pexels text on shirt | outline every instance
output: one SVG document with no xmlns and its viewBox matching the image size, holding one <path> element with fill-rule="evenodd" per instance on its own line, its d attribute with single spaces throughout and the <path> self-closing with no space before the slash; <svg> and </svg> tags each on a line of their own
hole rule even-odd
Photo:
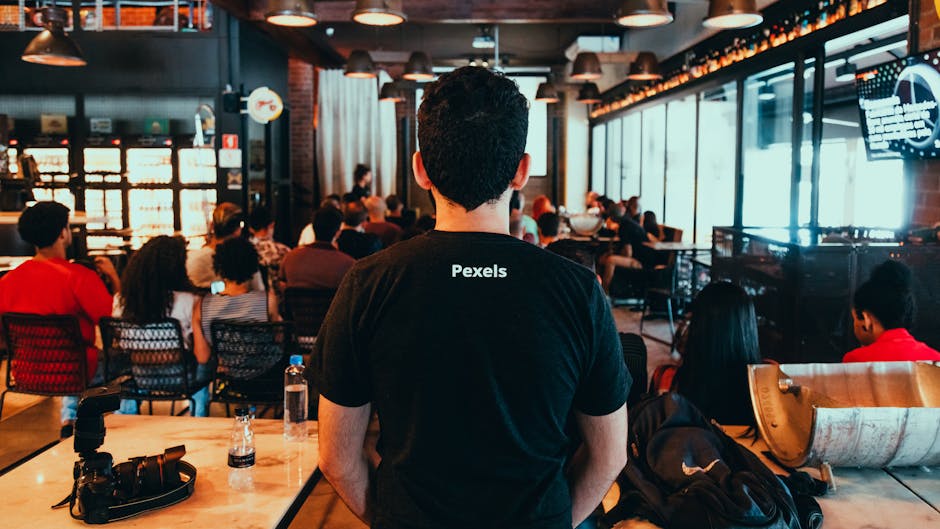
<svg viewBox="0 0 940 529">
<path fill-rule="evenodd" d="M 462 277 L 465 278 L 505 278 L 509 275 L 507 268 L 499 266 L 495 264 L 491 266 L 481 267 L 473 267 L 454 264 L 452 267 L 452 278 Z"/>
</svg>

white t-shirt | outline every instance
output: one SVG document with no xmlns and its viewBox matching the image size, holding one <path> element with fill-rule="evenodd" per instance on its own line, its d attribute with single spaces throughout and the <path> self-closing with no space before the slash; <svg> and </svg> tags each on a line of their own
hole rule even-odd
<svg viewBox="0 0 940 529">
<path fill-rule="evenodd" d="M 175 319 L 179 321 L 184 344 L 187 348 L 191 350 L 193 343 L 193 330 L 192 326 L 194 305 L 196 297 L 193 293 L 173 291 L 173 302 L 167 317 Z M 112 315 L 117 318 L 122 317 L 123 311 L 123 302 L 119 293 L 114 296 Z"/>
<path fill-rule="evenodd" d="M 305 226 L 300 235 L 297 246 L 302 246 L 311 244 L 316 242 L 315 237 L 315 233 L 313 229 L 312 223 Z"/>
</svg>

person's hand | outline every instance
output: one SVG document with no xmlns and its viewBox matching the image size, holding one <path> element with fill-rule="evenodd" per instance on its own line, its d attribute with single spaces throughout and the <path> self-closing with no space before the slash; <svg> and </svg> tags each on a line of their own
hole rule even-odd
<svg viewBox="0 0 940 529">
<path fill-rule="evenodd" d="M 115 268 L 111 260 L 104 256 L 99 256 L 94 259 L 95 267 L 99 274 L 103 275 L 110 278 L 114 278 L 118 276 Z"/>
</svg>

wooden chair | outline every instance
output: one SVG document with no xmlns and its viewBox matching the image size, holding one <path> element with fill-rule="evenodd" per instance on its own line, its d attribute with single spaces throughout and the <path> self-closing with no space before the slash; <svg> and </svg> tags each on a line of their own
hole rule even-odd
<svg viewBox="0 0 940 529">
<path fill-rule="evenodd" d="M 72 396 L 82 394 L 87 387 L 87 368 L 86 345 L 82 337 L 77 318 L 73 315 L 43 315 L 16 313 L 5 313 L 0 316 L 9 359 L 6 377 L 6 388 L 0 395 L 0 417 L 6 393 L 13 392 L 46 396 Z"/>
</svg>

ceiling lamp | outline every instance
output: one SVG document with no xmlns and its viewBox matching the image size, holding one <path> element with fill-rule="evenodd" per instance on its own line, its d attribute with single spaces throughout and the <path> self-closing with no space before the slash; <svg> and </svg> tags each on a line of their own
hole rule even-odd
<svg viewBox="0 0 940 529">
<path fill-rule="evenodd" d="M 472 42 L 472 47 L 476 49 L 494 49 L 496 46 L 496 42 L 494 38 L 490 33 L 489 27 L 485 26 L 480 26 L 481 34 L 475 37 Z"/>
<path fill-rule="evenodd" d="M 836 68 L 836 81 L 842 83 L 855 81 L 857 70 L 856 65 L 847 61 L 843 64 Z"/>
<path fill-rule="evenodd" d="M 390 26 L 400 24 L 408 20 L 401 8 L 401 1 L 389 0 L 357 0 L 355 9 L 352 15 L 352 20 L 365 25 L 380 26 Z"/>
<path fill-rule="evenodd" d="M 627 79 L 638 81 L 648 81 L 659 80 L 663 77 L 660 71 L 658 60 L 653 52 L 640 52 L 630 67 Z"/>
<path fill-rule="evenodd" d="M 367 51 L 361 50 L 353 50 L 350 54 L 347 63 L 344 75 L 353 78 L 374 78 L 378 75 L 371 57 Z"/>
<path fill-rule="evenodd" d="M 317 24 L 317 17 L 311 0 L 270 0 L 269 5 L 269 9 L 265 15 L 265 20 L 269 23 L 275 25 L 289 27 L 309 27 Z"/>
<path fill-rule="evenodd" d="M 586 104 L 597 104 L 601 102 L 601 98 L 599 90 L 596 84 L 592 82 L 588 82 L 583 84 L 578 94 L 577 101 Z"/>
<path fill-rule="evenodd" d="M 662 26 L 671 23 L 674 19 L 673 14 L 669 11 L 666 0 L 624 0 L 616 15 L 616 20 L 618 24 L 628 27 L 645 28 Z"/>
<path fill-rule="evenodd" d="M 405 71 L 402 77 L 407 80 L 420 81 L 427 81 L 434 78 L 431 59 L 425 52 L 416 51 L 411 54 L 405 68 Z"/>
<path fill-rule="evenodd" d="M 576 57 L 574 63 L 571 76 L 574 80 L 593 81 L 601 78 L 602 76 L 600 61 L 596 53 L 590 52 L 580 52 Z"/>
<path fill-rule="evenodd" d="M 400 86 L 393 82 L 385 82 L 380 89 L 379 98 L 380 101 L 388 101 L 396 103 L 405 101 L 405 96 Z"/>
<path fill-rule="evenodd" d="M 65 34 L 64 27 L 68 20 L 68 13 L 65 9 L 53 6 L 42 9 L 42 18 L 45 29 L 33 38 L 23 52 L 21 59 L 27 62 L 55 66 L 65 66 L 69 67 L 84 66 L 88 64 L 81 51 L 72 39 Z"/>
<path fill-rule="evenodd" d="M 755 0 L 710 0 L 708 15 L 703 22 L 704 27 L 719 29 L 737 29 L 751 27 L 759 24 L 763 21 L 763 17 L 757 9 Z"/>
<path fill-rule="evenodd" d="M 758 100 L 763 101 L 770 101 L 775 99 L 776 97 L 775 91 L 771 85 L 765 83 L 758 88 Z"/>
<path fill-rule="evenodd" d="M 543 82 L 539 84 L 535 98 L 535 101 L 542 102 L 548 104 L 553 104 L 559 102 L 559 97 L 557 91 L 552 83 L 548 82 Z"/>
</svg>

